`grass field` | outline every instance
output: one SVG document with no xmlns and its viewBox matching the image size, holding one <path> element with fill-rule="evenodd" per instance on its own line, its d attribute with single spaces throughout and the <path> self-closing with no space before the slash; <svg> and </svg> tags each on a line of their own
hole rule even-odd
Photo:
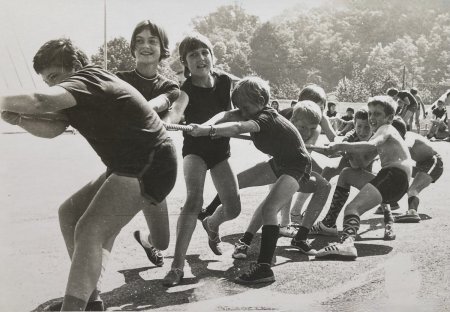
<svg viewBox="0 0 450 312">
<path fill-rule="evenodd" d="M 109 310 L 229 311 L 234 310 L 333 311 L 450 311 L 450 240 L 449 236 L 450 212 L 448 208 L 450 197 L 448 190 L 450 179 L 447 168 L 439 181 L 422 193 L 420 211 L 423 221 L 418 224 L 396 224 L 397 240 L 388 242 L 383 241 L 382 217 L 369 212 L 362 217 L 361 240 L 356 243 L 360 258 L 353 262 L 319 261 L 291 249 L 287 238 L 279 238 L 274 269 L 277 281 L 273 284 L 247 287 L 234 284 L 233 279 L 248 267 L 248 261 L 233 261 L 231 254 L 234 242 L 245 230 L 252 213 L 267 191 L 267 186 L 244 190 L 241 195 L 243 210 L 239 218 L 223 225 L 221 232 L 225 252 L 223 256 L 214 256 L 208 247 L 206 235 L 200 225 L 195 231 L 188 252 L 185 283 L 169 290 L 161 285 L 161 280 L 170 267 L 174 250 L 176 221 L 186 196 L 181 165 L 180 170 L 176 185 L 168 199 L 172 236 L 169 248 L 164 252 L 166 259 L 163 269 L 152 266 L 132 236 L 133 230 L 146 228 L 145 219 L 139 214 L 123 229 L 116 242 L 103 285 L 103 298 Z M 57 210 L 60 203 L 83 185 L 105 170 L 99 159 L 80 135 L 65 134 L 51 141 L 20 134 L 0 134 L 0 184 L 0 202 L 3 212 L 0 225 L 1 253 L 0 311 L 40 311 L 52 301 L 63 296 L 70 263 L 59 230 Z M 267 158 L 254 148 L 249 141 L 233 140 L 231 164 L 237 172 Z M 450 158 L 450 143 L 434 141 L 433 145 L 440 152 L 447 167 Z M 216 193 L 208 176 L 204 198 L 207 203 Z M 259 247 L 259 236 L 250 250 L 250 260 L 256 260 Z M 314 247 L 320 248 L 329 243 L 327 239 L 312 237 Z M 180 133 L 172 133 L 180 155 L 182 141 Z M 10 128 L 0 122 L 0 132 L 9 132 Z M 318 158 L 321 164 L 328 163 L 328 159 Z M 402 213 L 407 200 L 401 199 Z"/>
</svg>

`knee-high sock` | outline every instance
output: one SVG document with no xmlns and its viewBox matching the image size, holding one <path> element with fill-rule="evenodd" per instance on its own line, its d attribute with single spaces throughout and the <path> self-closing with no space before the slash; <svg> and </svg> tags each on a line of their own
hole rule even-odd
<svg viewBox="0 0 450 312">
<path fill-rule="evenodd" d="M 270 265 L 274 254 L 278 238 L 279 233 L 279 229 L 278 225 L 265 225 L 262 227 L 262 231 L 260 251 L 257 263 L 265 263 Z"/>
<path fill-rule="evenodd" d="M 309 229 L 305 227 L 301 226 L 300 226 L 296 235 L 294 239 L 297 241 L 306 240 L 307 238 L 308 232 L 309 234 Z"/>
<path fill-rule="evenodd" d="M 410 196 L 408 199 L 408 203 L 409 209 L 413 209 L 417 211 L 418 207 L 420 201 L 418 197 L 414 196 Z"/>
<path fill-rule="evenodd" d="M 360 217 L 356 215 L 348 215 L 344 216 L 343 233 L 341 240 L 344 241 L 346 238 L 351 237 L 355 239 L 360 226 Z"/>
<path fill-rule="evenodd" d="M 340 212 L 345 204 L 349 196 L 350 190 L 349 188 L 345 188 L 340 186 L 336 186 L 335 192 L 334 192 L 331 205 L 330 204 L 330 208 L 322 222 L 328 227 L 332 227 L 336 225 L 336 221 Z"/>
<path fill-rule="evenodd" d="M 240 238 L 241 242 L 242 242 L 248 245 L 250 245 L 252 241 L 254 236 L 253 234 L 249 232 L 245 232 L 241 239 Z"/>
<path fill-rule="evenodd" d="M 391 223 L 391 225 L 394 221 L 393 215 L 392 214 L 391 207 L 388 205 L 387 204 L 384 208 L 384 221 L 385 225 Z"/>
<path fill-rule="evenodd" d="M 220 201 L 219 195 L 216 195 L 212 202 L 204 209 L 207 211 L 211 216 L 220 204 L 221 206 L 221 199 Z"/>
</svg>

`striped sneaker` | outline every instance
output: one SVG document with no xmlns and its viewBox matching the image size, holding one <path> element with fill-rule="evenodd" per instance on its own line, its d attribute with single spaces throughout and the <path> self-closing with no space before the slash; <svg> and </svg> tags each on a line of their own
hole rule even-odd
<svg viewBox="0 0 450 312">
<path fill-rule="evenodd" d="M 310 235 L 314 235 L 333 236 L 338 236 L 337 226 L 332 227 L 328 227 L 325 225 L 324 225 L 322 221 L 320 221 L 318 222 L 312 226 L 309 232 Z"/>
<path fill-rule="evenodd" d="M 246 244 L 239 239 L 235 244 L 235 248 L 233 253 L 232 254 L 232 258 L 237 259 L 246 259 L 249 246 L 249 245 Z"/>
<path fill-rule="evenodd" d="M 325 247 L 318 251 L 315 257 L 321 259 L 342 260 L 355 260 L 357 257 L 357 251 L 354 245 L 354 238 L 348 237 L 341 243 L 335 243 Z"/>
</svg>

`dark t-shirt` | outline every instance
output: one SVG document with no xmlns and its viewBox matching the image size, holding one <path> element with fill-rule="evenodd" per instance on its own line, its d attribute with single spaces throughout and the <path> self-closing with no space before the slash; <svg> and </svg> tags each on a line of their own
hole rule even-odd
<svg viewBox="0 0 450 312">
<path fill-rule="evenodd" d="M 127 82 L 137 89 L 144 97 L 148 101 L 160 95 L 165 94 L 169 101 L 169 108 L 157 114 L 161 117 L 168 112 L 172 104 L 179 96 L 180 92 L 178 84 L 170 80 L 165 78 L 159 74 L 152 78 L 147 78 L 141 75 L 135 70 L 131 71 L 127 71 L 117 72 L 116 75 L 123 80 Z"/>
<path fill-rule="evenodd" d="M 293 114 L 293 107 L 289 107 L 289 108 L 284 109 L 280 111 L 279 112 L 280 115 L 289 120 L 292 118 Z"/>
<path fill-rule="evenodd" d="M 441 110 L 439 107 L 437 107 L 432 110 L 432 114 L 436 116 L 436 118 L 443 118 L 445 115 L 444 121 L 443 119 L 444 123 L 447 119 L 447 111 L 445 107 L 444 106 Z"/>
<path fill-rule="evenodd" d="M 266 107 L 253 119 L 260 127 L 260 132 L 250 133 L 255 146 L 260 151 L 273 157 L 274 161 L 281 165 L 296 163 L 302 166 L 311 161 L 310 156 L 298 131 L 291 122 L 276 112 L 273 108 Z"/>
<path fill-rule="evenodd" d="M 398 97 L 402 99 L 406 98 L 405 97 L 409 99 L 410 104 L 405 107 L 402 107 L 400 111 L 400 114 L 402 114 L 408 110 L 414 112 L 418 109 L 418 104 L 414 96 L 408 91 L 403 90 L 398 93 Z"/>
<path fill-rule="evenodd" d="M 334 117 L 338 114 L 337 113 L 336 111 L 332 112 L 328 110 L 326 112 L 326 116 L 329 117 Z"/>
<path fill-rule="evenodd" d="M 192 84 L 192 80 L 189 76 L 180 88 L 189 96 L 189 101 L 185 111 L 185 119 L 187 124 L 193 123 L 200 124 L 207 121 L 220 112 L 231 110 L 231 78 L 224 73 L 214 71 L 213 76 L 215 80 L 214 86 L 210 88 L 199 87 Z M 229 138 L 222 138 L 212 139 L 209 137 L 194 137 L 183 131 L 184 141 L 184 146 L 186 145 L 206 151 L 210 150 L 216 152 L 220 151 L 224 153 L 229 153 Z"/>
<path fill-rule="evenodd" d="M 125 173 L 130 172 L 135 173 L 136 168 L 147 163 L 149 155 L 154 148 L 162 143 L 168 136 L 163 124 L 154 110 L 150 108 L 145 99 L 136 89 L 116 76 L 96 66 L 87 66 L 58 84 L 70 93 L 76 100 L 76 105 L 64 110 L 67 114 L 70 124 L 84 136 L 102 160 L 104 164 L 112 170 L 116 170 Z"/>
<path fill-rule="evenodd" d="M 340 118 L 345 121 L 350 121 L 354 119 L 354 117 L 352 116 L 345 115 Z"/>
</svg>

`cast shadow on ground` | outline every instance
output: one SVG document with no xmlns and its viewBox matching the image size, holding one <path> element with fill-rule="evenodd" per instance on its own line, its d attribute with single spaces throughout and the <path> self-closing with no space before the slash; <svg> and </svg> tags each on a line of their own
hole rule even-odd
<svg viewBox="0 0 450 312">
<path fill-rule="evenodd" d="M 188 303 L 234 295 L 245 291 L 249 288 L 262 288 L 269 284 L 262 284 L 245 286 L 234 283 L 234 279 L 241 274 L 246 271 L 249 266 L 249 261 L 235 260 L 226 270 L 217 270 L 209 268 L 209 264 L 213 264 L 221 260 L 201 259 L 199 254 L 194 255 L 187 255 L 186 260 L 194 277 L 186 277 L 179 286 L 171 288 L 164 287 L 162 284 L 162 279 L 146 280 L 142 278 L 141 273 L 150 270 L 156 269 L 168 271 L 170 267 L 158 268 L 153 266 L 137 268 L 119 271 L 124 277 L 125 284 L 117 288 L 107 292 L 102 293 L 101 297 L 104 302 L 106 308 L 121 311 L 139 311 L 179 305 Z M 56 298 L 43 303 L 32 311 L 45 311 L 45 308 L 54 303 L 62 300 L 62 298 Z M 235 240 L 225 236 L 225 240 Z M 236 234 L 236 240 L 241 236 Z M 259 242 L 257 247 L 255 253 L 259 248 Z M 230 255 L 222 255 L 226 257 Z"/>
</svg>

